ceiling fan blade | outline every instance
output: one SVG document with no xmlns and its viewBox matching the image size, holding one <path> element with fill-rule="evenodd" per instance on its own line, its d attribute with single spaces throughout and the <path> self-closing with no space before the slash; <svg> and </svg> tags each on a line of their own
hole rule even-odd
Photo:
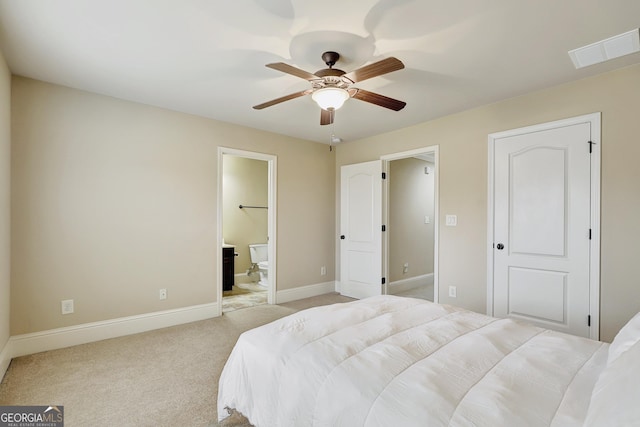
<svg viewBox="0 0 640 427">
<path fill-rule="evenodd" d="M 326 125 L 331 124 L 334 122 L 335 110 L 333 109 L 329 110 L 321 109 L 321 113 L 320 122 L 321 125 Z"/>
<path fill-rule="evenodd" d="M 357 91 L 351 96 L 354 98 L 396 111 L 398 111 L 402 109 L 406 106 L 406 102 L 401 101 L 378 94 L 361 89 L 357 89 Z"/>
<path fill-rule="evenodd" d="M 395 71 L 399 70 L 404 68 L 404 64 L 395 57 L 391 57 L 362 67 L 358 69 L 342 75 L 353 82 L 358 82 Z"/>
<path fill-rule="evenodd" d="M 268 107 L 293 99 L 306 95 L 313 91 L 311 89 L 300 92 L 293 93 L 285 96 L 268 101 L 264 103 L 253 106 L 253 108 L 259 110 Z"/>
<path fill-rule="evenodd" d="M 266 67 L 270 68 L 289 74 L 296 76 L 309 81 L 313 80 L 317 80 L 319 77 L 313 74 L 285 63 L 280 62 L 276 63 L 266 64 Z"/>
</svg>

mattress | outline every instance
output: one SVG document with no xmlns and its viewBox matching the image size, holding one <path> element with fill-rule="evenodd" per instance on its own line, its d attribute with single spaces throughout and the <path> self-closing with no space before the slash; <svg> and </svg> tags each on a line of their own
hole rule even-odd
<svg viewBox="0 0 640 427">
<path fill-rule="evenodd" d="M 472 426 L 577 426 L 583 424 L 594 384 L 606 363 L 608 344 L 539 328 L 509 319 L 498 319 L 451 306 L 415 299 L 390 296 L 378 296 L 352 302 L 308 309 L 241 334 L 224 368 L 219 382 L 218 411 L 221 420 L 229 407 L 241 412 L 256 426 Z"/>
</svg>

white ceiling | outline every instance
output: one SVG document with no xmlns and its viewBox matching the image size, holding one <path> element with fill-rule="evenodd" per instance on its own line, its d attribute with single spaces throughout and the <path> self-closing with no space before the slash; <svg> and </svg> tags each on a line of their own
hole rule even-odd
<svg viewBox="0 0 640 427">
<path fill-rule="evenodd" d="M 350 0 L 0 0 L 0 46 L 11 70 L 15 74 L 111 96 L 328 144 L 332 132 L 346 142 L 423 122 L 430 119 L 640 62 L 640 53 L 576 71 L 566 51 L 640 27 L 640 0 Z M 351 98 L 337 113 L 334 126 L 319 126 L 319 109 L 308 96 L 257 111 L 251 106 L 310 87 L 308 81 L 264 67 L 266 63 L 282 61 L 311 72 L 326 68 L 319 56 L 326 50 L 336 50 L 344 57 L 335 67 L 348 71 L 392 55 L 403 61 L 407 68 L 353 85 L 408 102 L 399 113 Z"/>
</svg>

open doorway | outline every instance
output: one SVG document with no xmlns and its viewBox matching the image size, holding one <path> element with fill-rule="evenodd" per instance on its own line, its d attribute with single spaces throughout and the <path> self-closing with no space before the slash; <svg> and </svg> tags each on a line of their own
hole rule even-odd
<svg viewBox="0 0 640 427">
<path fill-rule="evenodd" d="M 221 313 L 262 304 L 275 302 L 275 245 L 274 241 L 275 229 L 275 156 L 222 148 L 219 152 L 219 185 L 218 234 L 220 241 L 218 301 Z"/>
<path fill-rule="evenodd" d="M 384 187 L 385 223 L 387 224 L 385 236 L 385 261 L 386 293 L 396 295 L 423 299 L 438 302 L 437 271 L 438 207 L 438 147 L 436 146 L 383 157 L 386 178 Z"/>
</svg>

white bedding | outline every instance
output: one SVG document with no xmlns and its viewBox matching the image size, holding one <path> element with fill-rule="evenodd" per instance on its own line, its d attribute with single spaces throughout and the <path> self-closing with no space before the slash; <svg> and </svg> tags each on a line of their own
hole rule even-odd
<svg viewBox="0 0 640 427">
<path fill-rule="evenodd" d="M 226 414 L 225 407 L 236 408 L 258 427 L 312 426 L 563 426 L 582 425 L 595 381 L 606 364 L 608 344 L 546 330 L 505 319 L 497 319 L 450 306 L 434 304 L 427 301 L 390 296 L 383 296 L 305 310 L 242 334 L 227 361 L 219 382 L 218 413 L 221 420 Z"/>
</svg>

